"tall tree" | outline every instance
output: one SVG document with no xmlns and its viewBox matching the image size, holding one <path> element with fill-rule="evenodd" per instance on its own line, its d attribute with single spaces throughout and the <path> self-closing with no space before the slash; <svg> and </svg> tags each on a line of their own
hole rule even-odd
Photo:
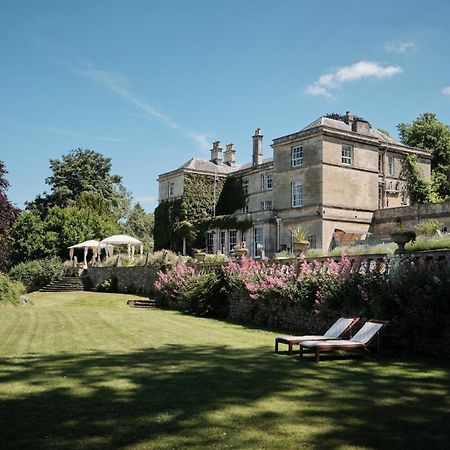
<svg viewBox="0 0 450 450">
<path fill-rule="evenodd" d="M 23 262 L 47 257 L 56 255 L 55 244 L 57 240 L 57 236 L 53 234 L 47 234 L 44 221 L 39 216 L 27 211 L 22 211 L 8 234 L 7 242 L 11 257 L 11 261 L 13 265 Z"/>
<path fill-rule="evenodd" d="M 127 220 L 124 225 L 125 232 L 137 238 L 143 242 L 146 251 L 150 251 L 153 250 L 153 239 L 154 219 L 154 215 L 145 211 L 139 203 L 136 203 L 130 212 Z"/>
<path fill-rule="evenodd" d="M 13 264 L 41 258 L 56 256 L 66 259 L 68 254 L 68 247 L 74 244 L 91 239 L 100 239 L 120 232 L 121 228 L 117 221 L 112 218 L 110 214 L 99 214 L 98 210 L 88 207 L 71 206 L 66 208 L 52 207 L 48 212 L 44 220 L 40 216 L 29 211 L 22 212 L 14 225 L 11 229 L 8 236 L 8 243 Z"/>
<path fill-rule="evenodd" d="M 19 213 L 19 210 L 11 204 L 7 197 L 6 192 L 9 186 L 9 183 L 6 177 L 7 172 L 3 162 L 0 159 L 0 271 L 5 271 L 8 269 L 10 261 L 6 238 L 7 233 L 15 221 Z"/>
<path fill-rule="evenodd" d="M 431 166 L 432 172 L 431 190 L 436 201 L 442 201 L 447 200 L 450 196 L 450 184 L 449 180 L 450 160 L 450 128 L 438 120 L 436 114 L 430 113 L 424 113 L 410 124 L 401 123 L 397 127 L 399 131 L 401 140 L 404 144 L 430 151 L 432 156 Z"/>
<path fill-rule="evenodd" d="M 43 217 L 51 207 L 58 206 L 63 208 L 78 200 L 81 194 L 90 193 L 102 198 L 107 204 L 110 210 L 119 215 L 125 197 L 130 195 L 122 185 L 122 178 L 118 175 L 111 174 L 111 159 L 106 157 L 99 153 L 92 150 L 79 148 L 69 152 L 60 159 L 50 160 L 50 167 L 53 173 L 45 182 L 52 188 L 50 193 L 45 192 L 27 205 L 28 210 L 39 213 Z"/>
</svg>

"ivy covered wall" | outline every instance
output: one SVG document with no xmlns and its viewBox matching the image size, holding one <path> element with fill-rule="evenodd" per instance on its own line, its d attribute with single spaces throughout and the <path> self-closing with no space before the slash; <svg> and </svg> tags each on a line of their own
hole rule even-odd
<svg viewBox="0 0 450 450">
<path fill-rule="evenodd" d="M 242 188 L 242 181 L 239 177 L 219 178 L 215 181 L 214 175 L 192 174 L 185 174 L 184 191 L 181 198 L 165 200 L 159 204 L 155 211 L 155 225 L 154 232 L 155 250 L 168 249 L 175 251 L 181 251 L 182 240 L 176 230 L 176 223 L 186 220 L 193 223 L 196 233 L 194 247 L 204 247 L 205 233 L 209 228 L 236 229 L 247 229 L 250 225 L 246 222 L 238 223 L 234 216 L 214 217 L 214 213 L 219 214 L 230 214 L 244 206 L 247 199 Z"/>
</svg>

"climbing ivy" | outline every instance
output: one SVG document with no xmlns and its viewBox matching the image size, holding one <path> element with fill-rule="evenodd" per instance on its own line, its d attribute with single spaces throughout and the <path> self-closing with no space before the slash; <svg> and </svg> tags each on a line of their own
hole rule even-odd
<svg viewBox="0 0 450 450">
<path fill-rule="evenodd" d="M 252 226 L 250 221 L 238 222 L 234 215 L 227 215 L 245 206 L 246 197 L 242 188 L 242 181 L 239 177 L 219 178 L 215 180 L 215 175 L 193 174 L 186 174 L 184 180 L 184 188 L 182 197 L 177 199 L 171 199 L 161 202 L 155 210 L 155 219 L 154 238 L 155 250 L 166 249 L 181 251 L 180 229 L 177 223 L 188 220 L 195 226 L 191 233 L 196 236 L 193 246 L 204 247 L 205 234 L 208 229 L 218 228 L 223 229 L 247 229 Z M 223 215 L 214 217 L 215 212 Z"/>
<path fill-rule="evenodd" d="M 174 233 L 173 226 L 182 216 L 182 203 L 181 199 L 176 199 L 174 200 L 170 200 L 162 201 L 156 208 L 154 212 L 154 247 L 155 251 L 163 249 L 173 249 L 173 235 Z"/>
<path fill-rule="evenodd" d="M 238 221 L 235 215 L 223 215 L 210 218 L 202 219 L 197 220 L 193 223 L 197 231 L 196 237 L 195 241 L 193 245 L 194 248 L 202 248 L 205 246 L 206 236 L 206 232 L 213 229 L 228 230 L 240 230 L 244 231 L 251 228 L 253 226 L 253 222 L 250 220 Z"/>
<path fill-rule="evenodd" d="M 405 155 L 404 162 L 405 172 L 409 197 L 412 204 L 421 203 L 434 203 L 434 196 L 431 187 L 431 183 L 421 177 L 420 171 L 417 162 L 417 157 L 411 154 Z"/>
<path fill-rule="evenodd" d="M 220 196 L 217 203 L 216 212 L 218 215 L 222 215 L 233 214 L 237 210 L 243 208 L 246 204 L 247 199 L 247 195 L 244 193 L 242 179 L 241 177 L 228 177 L 225 182 Z"/>
<path fill-rule="evenodd" d="M 194 220 L 206 217 L 214 216 L 214 208 L 221 193 L 225 182 L 224 178 L 219 178 L 215 181 L 215 175 L 187 174 L 184 181 L 184 190 L 182 200 L 182 211 L 183 215 L 182 219 Z M 216 184 L 216 188 L 214 190 L 214 184 Z"/>
</svg>

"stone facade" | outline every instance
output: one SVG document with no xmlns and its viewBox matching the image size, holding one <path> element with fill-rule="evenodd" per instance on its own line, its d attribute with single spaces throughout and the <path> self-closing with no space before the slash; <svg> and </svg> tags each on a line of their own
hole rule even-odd
<svg viewBox="0 0 450 450">
<path fill-rule="evenodd" d="M 428 179 L 431 175 L 431 156 L 427 152 L 406 146 L 377 130 L 371 128 L 365 120 L 356 119 L 348 112 L 343 121 L 321 117 L 298 132 L 274 139 L 272 144 L 273 158 L 263 160 L 262 138 L 261 130 L 257 129 L 253 137 L 253 148 L 252 163 L 241 165 L 223 163 L 219 143 L 215 142 L 211 151 L 211 161 L 203 161 L 202 173 L 241 177 L 249 195 L 246 208 L 235 213 L 238 220 L 252 219 L 253 228 L 244 233 L 233 230 L 210 230 L 208 251 L 230 253 L 234 243 L 245 241 L 252 256 L 260 256 L 263 250 L 267 257 L 282 249 L 292 249 L 292 230 L 300 225 L 308 232 L 312 248 L 329 249 L 337 232 L 353 233 L 361 236 L 368 233 L 374 210 L 409 205 L 402 161 L 406 154 L 415 154 L 423 176 Z M 181 176 L 186 167 L 193 167 L 192 160 L 177 170 L 160 176 L 160 201 L 167 199 L 168 180 L 174 183 L 176 193 L 182 196 L 182 188 L 178 188 L 178 183 L 182 184 Z M 195 169 L 200 170 L 200 160 L 196 160 Z"/>
</svg>

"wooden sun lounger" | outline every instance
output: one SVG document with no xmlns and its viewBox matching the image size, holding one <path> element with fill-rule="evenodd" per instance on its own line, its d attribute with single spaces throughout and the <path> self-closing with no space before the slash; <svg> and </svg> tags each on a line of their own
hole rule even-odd
<svg viewBox="0 0 450 450">
<path fill-rule="evenodd" d="M 368 346 L 377 338 L 377 357 L 379 350 L 379 335 L 382 329 L 385 328 L 389 321 L 373 320 L 368 320 L 363 326 L 351 339 L 347 340 L 338 339 L 336 340 L 327 340 L 317 341 L 313 340 L 300 342 L 300 357 L 303 359 L 304 349 L 315 352 L 315 361 L 320 363 L 320 353 L 336 350 L 350 351 L 357 350 L 368 350 Z"/>
<path fill-rule="evenodd" d="M 359 318 L 348 318 L 342 317 L 337 320 L 323 335 L 315 335 L 293 336 L 279 336 L 275 338 L 275 352 L 278 353 L 279 345 L 281 343 L 288 345 L 288 354 L 292 354 L 294 345 L 299 345 L 303 341 L 329 340 L 338 339 L 344 335 L 347 332 L 358 322 Z"/>
</svg>

